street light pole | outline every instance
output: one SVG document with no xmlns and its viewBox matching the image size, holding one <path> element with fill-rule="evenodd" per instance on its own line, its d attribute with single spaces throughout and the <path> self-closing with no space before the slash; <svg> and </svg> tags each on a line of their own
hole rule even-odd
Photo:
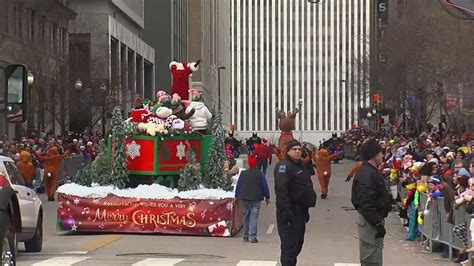
<svg viewBox="0 0 474 266">
<path fill-rule="evenodd" d="M 300 135 L 299 140 L 301 143 L 302 139 L 302 133 L 303 129 L 302 124 L 302 112 L 303 114 L 301 107 L 302 109 L 302 105 L 303 99 L 300 98 L 299 101 L 298 105 L 299 107 L 299 119 Z"/>
<path fill-rule="evenodd" d="M 221 70 L 225 70 L 226 68 L 224 66 L 220 66 L 219 68 L 218 66 L 218 110 L 221 111 L 221 91 L 220 72 Z"/>
</svg>

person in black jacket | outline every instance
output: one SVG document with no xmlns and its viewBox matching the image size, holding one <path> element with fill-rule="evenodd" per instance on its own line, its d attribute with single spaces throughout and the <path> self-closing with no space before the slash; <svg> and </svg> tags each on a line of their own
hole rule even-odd
<svg viewBox="0 0 474 266">
<path fill-rule="evenodd" d="M 292 140 L 287 143 L 287 151 L 285 159 L 281 161 L 276 165 L 274 170 L 276 202 L 277 211 L 276 215 L 278 231 L 281 242 L 281 254 L 280 258 L 282 266 L 295 266 L 297 262 L 297 257 L 301 250 L 304 242 L 305 228 L 305 224 L 310 220 L 308 209 L 315 206 L 317 196 L 313 189 L 313 184 L 310 175 L 303 164 L 301 156 L 301 145 L 297 140 Z"/>
<path fill-rule="evenodd" d="M 241 172 L 236 187 L 235 197 L 243 202 L 243 218 L 244 242 L 258 243 L 257 236 L 257 229 L 260 206 L 261 201 L 265 198 L 266 204 L 269 204 L 270 197 L 268 185 L 265 175 L 257 167 L 257 159 L 253 156 L 249 156 L 248 161 L 249 169 Z"/>
<path fill-rule="evenodd" d="M 359 213 L 357 220 L 359 240 L 360 261 L 362 265 L 383 265 L 383 239 L 386 233 L 384 225 L 384 221 L 391 209 L 391 205 L 390 196 L 385 186 L 384 180 L 377 167 L 383 163 L 382 147 L 375 141 L 370 139 L 363 143 L 360 149 L 360 153 L 363 160 L 362 166 L 357 172 L 353 182 L 351 200 L 354 207 Z"/>
</svg>

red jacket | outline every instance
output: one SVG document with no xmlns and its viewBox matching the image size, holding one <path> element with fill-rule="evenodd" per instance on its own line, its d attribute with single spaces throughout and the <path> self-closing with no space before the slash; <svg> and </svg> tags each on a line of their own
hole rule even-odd
<svg viewBox="0 0 474 266">
<path fill-rule="evenodd" d="M 272 157 L 271 151 L 269 147 L 265 145 L 261 144 L 256 144 L 255 147 L 255 151 L 254 153 L 256 158 L 259 159 L 271 159 Z"/>
</svg>

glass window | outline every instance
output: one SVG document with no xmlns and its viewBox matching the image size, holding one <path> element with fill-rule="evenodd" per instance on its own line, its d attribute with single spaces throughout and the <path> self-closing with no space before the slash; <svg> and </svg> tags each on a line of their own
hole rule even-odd
<svg viewBox="0 0 474 266">
<path fill-rule="evenodd" d="M 7 172 L 9 176 L 12 183 L 12 184 L 17 185 L 25 185 L 25 182 L 23 177 L 21 173 L 14 163 L 6 161 L 5 160 L 4 164 Z"/>
</svg>

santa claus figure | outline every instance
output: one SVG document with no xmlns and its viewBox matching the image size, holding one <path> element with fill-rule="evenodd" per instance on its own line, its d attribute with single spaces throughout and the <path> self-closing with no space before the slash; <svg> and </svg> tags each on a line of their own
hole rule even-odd
<svg viewBox="0 0 474 266">
<path fill-rule="evenodd" d="M 177 93 L 181 98 L 183 100 L 188 100 L 189 96 L 188 92 L 190 88 L 189 85 L 189 78 L 192 74 L 192 73 L 197 71 L 199 68 L 200 59 L 196 62 L 189 63 L 185 62 L 179 63 L 181 62 L 172 61 L 169 66 L 173 79 L 172 85 L 171 94 Z"/>
</svg>

